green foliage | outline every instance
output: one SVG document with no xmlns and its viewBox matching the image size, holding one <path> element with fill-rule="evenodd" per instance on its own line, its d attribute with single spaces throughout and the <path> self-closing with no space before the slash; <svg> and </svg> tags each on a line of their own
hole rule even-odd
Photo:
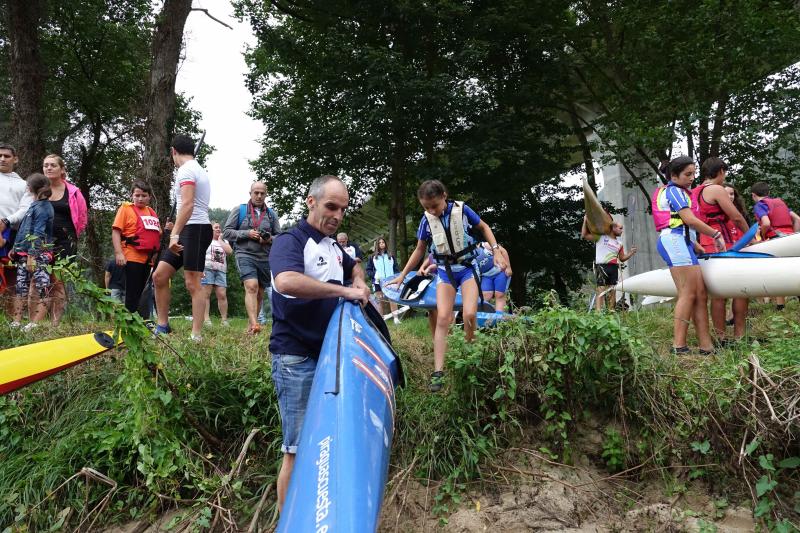
<svg viewBox="0 0 800 533">
<path fill-rule="evenodd" d="M 133 518 L 158 512 L 162 497 L 194 499 L 203 502 L 228 486 L 227 471 L 244 435 L 253 428 L 261 428 L 263 452 L 253 454 L 260 465 L 261 453 L 278 458 L 280 427 L 268 362 L 258 352 L 267 350 L 261 341 L 244 354 L 224 342 L 214 343 L 216 350 L 198 353 L 188 341 L 177 343 L 171 338 L 171 349 L 155 341 L 139 316 L 131 314 L 83 276 L 74 265 L 57 264 L 53 270 L 73 285 L 77 293 L 94 301 L 95 318 L 109 320 L 115 332 L 124 342 L 124 357 L 102 357 L 79 366 L 82 371 L 62 373 L 0 400 L 0 494 L 0 522 L 39 531 L 55 525 L 58 511 L 67 503 L 76 511 L 70 522 L 73 526 L 104 497 L 106 488 L 88 482 L 85 489 L 78 481 L 64 486 L 51 498 L 45 498 L 66 479 L 87 465 L 105 474 L 120 485 L 111 504 L 115 515 L 126 514 Z M 265 480 L 255 482 L 246 474 L 233 485 L 227 505 L 244 507 Z M 199 504 L 193 514 L 198 525 L 209 517 L 206 506 Z M 200 433 L 200 428 L 221 441 L 220 449 Z M 207 335 L 212 342 L 216 334 L 213 330 Z M 211 460 L 219 455 L 219 467 Z M 188 336 L 185 328 L 177 328 Z"/>
<path fill-rule="evenodd" d="M 636 366 L 635 350 L 639 345 L 612 315 L 579 313 L 556 305 L 523 319 L 504 322 L 492 330 L 477 332 L 474 342 L 466 343 L 461 332 L 455 331 L 448 342 L 446 394 L 436 395 L 411 388 L 398 393 L 398 441 L 403 463 L 409 464 L 414 460 L 418 476 L 443 480 L 435 511 L 445 513 L 451 509 L 460 484 L 478 478 L 493 458 L 506 447 L 520 426 L 522 418 L 534 408 L 539 414 L 546 442 L 567 458 L 570 453 L 569 445 L 573 422 L 584 409 L 607 408 L 619 390 L 626 370 Z M 616 467 L 623 466 L 622 438 L 618 436 L 609 447 L 608 462 Z"/>
<path fill-rule="evenodd" d="M 615 472 L 621 471 L 624 466 L 626 452 L 622 435 L 615 428 L 608 428 L 606 431 L 606 437 L 603 443 L 601 456 L 604 460 L 609 471 Z"/>
</svg>

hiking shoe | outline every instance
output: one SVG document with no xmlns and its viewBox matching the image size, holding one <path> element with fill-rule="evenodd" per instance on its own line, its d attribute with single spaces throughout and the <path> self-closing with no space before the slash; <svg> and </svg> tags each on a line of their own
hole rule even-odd
<svg viewBox="0 0 800 533">
<path fill-rule="evenodd" d="M 9 327 L 13 329 L 17 329 L 21 327 L 23 325 L 19 322 L 17 321 L 13 321 L 9 323 Z"/>
<path fill-rule="evenodd" d="M 434 393 L 438 392 L 443 388 L 444 384 L 444 371 L 436 371 L 431 374 L 431 378 L 429 386 L 429 391 Z"/>
<path fill-rule="evenodd" d="M 171 327 L 167 324 L 168 325 L 163 325 L 157 324 L 153 332 L 154 336 L 163 335 L 165 335 L 171 333 L 172 331 Z"/>
<path fill-rule="evenodd" d="M 21 328 L 21 331 L 25 332 L 29 332 L 38 327 L 38 324 L 34 322 L 31 322 Z"/>
<path fill-rule="evenodd" d="M 690 352 L 690 350 L 688 346 L 684 346 L 680 347 L 672 347 L 671 350 L 671 354 L 676 355 L 682 354 L 686 354 Z"/>
</svg>

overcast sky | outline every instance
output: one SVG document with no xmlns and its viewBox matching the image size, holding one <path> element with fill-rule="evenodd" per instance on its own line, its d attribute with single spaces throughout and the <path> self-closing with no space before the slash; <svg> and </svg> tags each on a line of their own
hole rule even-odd
<svg viewBox="0 0 800 533">
<path fill-rule="evenodd" d="M 189 15 L 184 33 L 186 58 L 179 68 L 176 88 L 192 98 L 192 107 L 202 113 L 201 128 L 207 130 L 206 141 L 217 149 L 205 162 L 211 181 L 211 207 L 229 208 L 248 200 L 249 185 L 256 178 L 247 162 L 257 157 L 260 148 L 258 142 L 263 132 L 263 125 L 247 116 L 252 98 L 244 83 L 246 68 L 243 53 L 247 44 L 256 44 L 249 24 L 236 22 L 230 2 L 219 0 L 195 0 L 192 7 L 209 9 L 210 14 L 235 28 L 231 30 L 208 18 L 203 12 L 194 11 Z"/>
</svg>

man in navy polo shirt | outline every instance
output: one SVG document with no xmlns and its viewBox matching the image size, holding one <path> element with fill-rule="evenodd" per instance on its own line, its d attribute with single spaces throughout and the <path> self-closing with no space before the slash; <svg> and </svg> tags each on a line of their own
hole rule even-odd
<svg viewBox="0 0 800 533">
<path fill-rule="evenodd" d="M 295 227 L 274 237 L 269 259 L 272 279 L 273 295 L 272 305 L 273 323 L 269 349 L 272 355 L 272 376 L 277 392 L 283 432 L 283 460 L 277 483 L 279 509 L 283 505 L 295 459 L 299 438 L 317 362 L 329 321 L 340 298 L 368 303 L 369 294 L 363 270 L 337 243 L 333 237 L 340 225 L 349 201 L 348 190 L 337 176 L 323 176 L 313 181 L 306 202 L 310 214 Z M 345 280 L 352 280 L 352 286 L 344 286 Z"/>
</svg>

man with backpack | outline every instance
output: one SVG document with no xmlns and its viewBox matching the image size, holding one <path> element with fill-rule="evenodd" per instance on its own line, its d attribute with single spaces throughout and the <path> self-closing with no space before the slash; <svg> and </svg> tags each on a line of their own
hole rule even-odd
<svg viewBox="0 0 800 533">
<path fill-rule="evenodd" d="M 280 232 L 280 223 L 275 212 L 266 205 L 266 185 L 262 182 L 254 182 L 250 189 L 250 200 L 232 209 L 225 224 L 223 237 L 233 245 L 235 259 L 245 290 L 245 305 L 249 321 L 248 334 L 257 334 L 261 329 L 256 317 L 263 301 L 264 291 L 269 289 L 271 283 L 270 278 L 269 255 L 273 236 Z"/>
</svg>

